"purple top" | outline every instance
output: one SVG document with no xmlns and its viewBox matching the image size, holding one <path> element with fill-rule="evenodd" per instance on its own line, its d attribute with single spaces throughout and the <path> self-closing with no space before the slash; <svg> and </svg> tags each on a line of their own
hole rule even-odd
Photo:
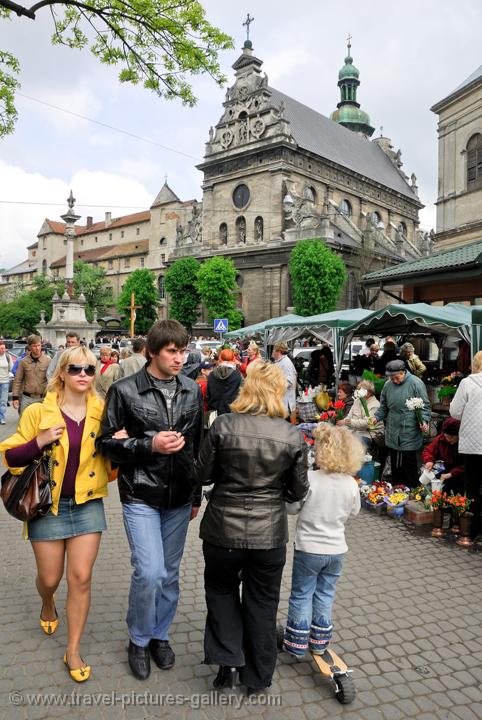
<svg viewBox="0 0 482 720">
<path fill-rule="evenodd" d="M 82 437 L 85 423 L 85 419 L 79 424 L 62 412 L 68 434 L 69 446 L 69 452 L 65 469 L 61 492 L 61 497 L 66 498 L 75 496 L 75 481 L 79 465 Z M 39 449 L 35 437 L 34 439 L 22 445 L 7 450 L 5 454 L 8 465 L 12 467 L 25 467 L 42 454 L 42 450 Z"/>
</svg>

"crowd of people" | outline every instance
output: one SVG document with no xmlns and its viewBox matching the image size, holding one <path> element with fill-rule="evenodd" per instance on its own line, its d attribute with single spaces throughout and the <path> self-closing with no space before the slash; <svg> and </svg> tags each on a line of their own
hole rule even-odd
<svg viewBox="0 0 482 720">
<path fill-rule="evenodd" d="M 81 654 L 81 640 L 89 612 L 92 572 L 106 524 L 103 502 L 110 481 L 117 481 L 133 569 L 127 610 L 128 662 L 133 675 L 140 680 L 150 677 L 151 661 L 165 671 L 176 663 L 169 635 L 179 599 L 179 571 L 189 522 L 197 517 L 204 493 L 209 498 L 199 527 L 205 564 L 204 580 L 207 611 L 204 641 L 204 662 L 219 666 L 213 687 L 233 686 L 238 678 L 250 694 L 263 692 L 270 686 L 276 662 L 276 621 L 288 536 L 288 514 L 297 514 L 292 580 L 283 650 L 300 657 L 308 650 L 323 655 L 332 639 L 335 590 L 346 552 L 345 525 L 360 510 L 360 497 L 354 476 L 361 467 L 367 446 L 382 445 L 390 458 L 393 482 L 413 487 L 418 478 L 421 452 L 428 470 L 440 459 L 445 461 L 444 483 L 455 492 L 463 486 L 473 501 L 473 538 L 480 532 L 479 457 L 482 452 L 477 423 L 482 414 L 482 352 L 473 357 L 472 372 L 461 382 L 440 433 L 429 443 L 425 440 L 431 413 L 423 377 L 424 367 L 410 342 L 398 347 L 392 338 L 385 342 L 383 355 L 370 339 L 361 354 L 358 368 L 370 369 L 383 359 L 386 381 L 378 399 L 372 381 L 361 379 L 356 387 L 345 381 L 338 383 L 338 399 L 343 411 L 334 424 L 320 422 L 314 432 L 315 464 L 309 469 L 306 443 L 296 424 L 298 378 L 287 343 L 275 343 L 270 361 L 256 343 L 197 350 L 181 323 L 169 320 L 154 323 L 146 338 L 135 338 L 124 353 L 103 342 L 98 359 L 73 331 L 52 359 L 42 352 L 41 338 L 35 334 L 26 338 L 27 354 L 19 363 L 13 386 L 13 404 L 20 414 L 16 432 L 0 442 L 5 465 L 16 476 L 47 451 L 52 455 L 52 507 L 46 515 L 29 520 L 24 530 L 33 547 L 37 570 L 36 585 L 41 601 L 39 625 L 47 635 L 55 633 L 60 622 L 54 596 L 66 568 L 68 641 L 63 661 L 73 681 L 84 682 L 93 671 Z M 330 385 L 335 368 L 329 346 L 313 351 L 308 374 L 312 386 Z M 10 369 L 0 340 L 0 382 Z M 406 405 L 412 398 L 420 399 L 419 414 Z"/>
</svg>

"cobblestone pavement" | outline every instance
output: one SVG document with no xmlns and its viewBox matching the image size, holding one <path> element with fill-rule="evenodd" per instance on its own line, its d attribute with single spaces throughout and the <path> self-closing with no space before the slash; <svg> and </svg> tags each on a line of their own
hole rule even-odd
<svg viewBox="0 0 482 720">
<path fill-rule="evenodd" d="M 215 669 L 202 665 L 202 644 L 205 613 L 201 548 L 198 536 L 199 518 L 191 524 L 182 567 L 182 587 L 180 604 L 171 635 L 177 658 L 174 670 L 161 672 L 154 666 L 150 679 L 143 683 L 130 676 L 126 660 L 126 604 L 130 574 L 129 556 L 116 488 L 106 502 L 109 529 L 104 535 L 95 569 L 92 606 L 83 644 L 83 655 L 93 667 L 93 677 L 83 686 L 70 681 L 62 662 L 66 638 L 64 580 L 58 592 L 60 626 L 55 636 L 45 637 L 38 626 L 40 604 L 34 586 L 34 561 L 29 543 L 21 539 L 21 525 L 0 509 L 1 600 L 0 631 L 0 719 L 59 717 L 141 720 L 145 718 L 220 720 L 258 715 L 265 720 L 311 720 L 335 717 L 351 720 L 406 720 L 476 720 L 482 718 L 482 603 L 482 553 L 469 553 L 451 543 L 408 531 L 403 523 L 364 510 L 347 531 L 350 548 L 337 596 L 335 615 L 336 647 L 352 669 L 358 692 L 354 704 L 341 706 L 310 660 L 299 661 L 281 654 L 271 690 L 272 699 L 281 706 L 247 705 L 242 687 L 229 696 L 214 694 L 211 684 Z M 291 565 L 291 550 L 283 581 L 280 618 L 286 615 Z M 3 438 L 14 430 L 14 413 L 10 408 L 8 425 L 0 429 Z M 46 705 L 54 694 L 57 705 Z M 40 700 L 28 696 L 40 694 Z"/>
</svg>

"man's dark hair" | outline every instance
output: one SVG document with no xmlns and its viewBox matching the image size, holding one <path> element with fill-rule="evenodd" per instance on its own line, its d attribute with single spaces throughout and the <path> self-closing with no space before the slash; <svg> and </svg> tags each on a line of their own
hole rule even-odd
<svg viewBox="0 0 482 720">
<path fill-rule="evenodd" d="M 366 347 L 370 348 L 374 343 L 375 345 L 375 339 L 373 338 L 368 338 L 365 343 Z"/>
<path fill-rule="evenodd" d="M 146 344 L 149 355 L 156 355 L 166 346 L 173 344 L 178 348 L 183 348 L 187 347 L 189 340 L 189 336 L 186 330 L 182 324 L 175 320 L 162 320 L 154 323 L 147 335 Z"/>
<path fill-rule="evenodd" d="M 78 333 L 74 331 L 70 331 L 66 334 L 66 338 L 76 338 L 79 343 L 80 343 L 80 337 Z"/>
<path fill-rule="evenodd" d="M 146 340 L 141 337 L 137 337 L 133 339 L 132 344 L 132 349 L 134 353 L 141 353 L 144 348 L 146 345 Z"/>
</svg>

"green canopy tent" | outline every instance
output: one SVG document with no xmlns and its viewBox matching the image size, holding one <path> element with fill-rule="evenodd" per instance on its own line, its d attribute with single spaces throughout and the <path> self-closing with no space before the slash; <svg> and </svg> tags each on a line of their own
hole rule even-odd
<svg viewBox="0 0 482 720">
<path fill-rule="evenodd" d="M 257 335 L 261 335 L 264 337 L 266 329 L 270 327 L 273 324 L 297 319 L 298 321 L 302 317 L 294 314 L 288 314 L 286 315 L 277 317 L 244 327 L 237 330 L 228 332 L 223 336 L 227 339 L 232 339 L 252 337 Z"/>
</svg>

